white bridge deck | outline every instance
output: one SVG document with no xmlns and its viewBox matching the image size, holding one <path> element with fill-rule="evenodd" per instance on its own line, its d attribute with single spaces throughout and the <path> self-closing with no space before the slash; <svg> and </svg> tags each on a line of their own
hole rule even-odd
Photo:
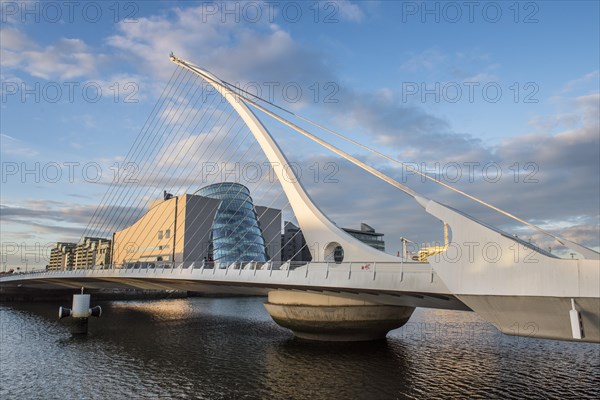
<svg viewBox="0 0 600 400">
<path fill-rule="evenodd" d="M 312 263 L 293 269 L 270 269 L 268 264 L 262 266 L 252 263 L 246 265 L 241 268 L 208 268 L 179 265 L 174 267 L 98 269 L 85 269 L 21 274 L 17 274 L 0 278 L 0 287 L 12 286 L 46 288 L 130 288 L 197 291 L 207 293 L 255 294 L 266 295 L 268 291 L 278 289 L 294 289 L 343 294 L 344 297 L 356 297 L 383 304 L 465 310 L 470 309 L 452 295 L 428 263 L 367 263 L 352 262 L 339 264 L 331 263 Z"/>
</svg>

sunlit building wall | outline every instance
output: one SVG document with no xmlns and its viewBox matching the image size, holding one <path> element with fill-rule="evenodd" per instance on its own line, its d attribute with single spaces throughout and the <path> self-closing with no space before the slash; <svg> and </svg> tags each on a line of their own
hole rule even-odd
<svg viewBox="0 0 600 400">
<path fill-rule="evenodd" d="M 73 268 L 75 255 L 74 251 L 77 244 L 75 243 L 63 242 L 57 242 L 53 247 L 50 252 L 50 257 L 49 262 L 47 268 L 49 270 L 69 270 Z"/>
<path fill-rule="evenodd" d="M 84 237 L 76 246 L 74 250 L 74 259 L 73 268 L 77 269 L 86 268 L 90 268 L 96 266 L 103 266 L 111 264 L 111 240 L 104 238 L 88 237 Z"/>
</svg>

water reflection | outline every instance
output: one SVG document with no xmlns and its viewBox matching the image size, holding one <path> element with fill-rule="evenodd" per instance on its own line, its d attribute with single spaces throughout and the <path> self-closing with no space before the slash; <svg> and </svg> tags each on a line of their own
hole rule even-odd
<svg viewBox="0 0 600 400">
<path fill-rule="evenodd" d="M 280 398 L 326 398 L 363 399 L 404 397 L 412 391 L 410 377 L 413 368 L 408 349 L 401 344 L 384 341 L 361 343 L 316 343 L 291 338 L 269 347 L 265 355 L 265 376 L 274 396 Z"/>
<path fill-rule="evenodd" d="M 599 398 L 600 346 L 518 338 L 503 336 L 472 313 L 426 310 L 417 310 L 408 325 L 391 333 L 386 340 L 372 343 L 316 343 L 294 339 L 291 333 L 274 324 L 262 306 L 263 298 L 209 299 L 208 298 L 103 303 L 103 318 L 90 320 L 89 334 L 85 337 L 72 337 L 66 324 L 56 319 L 58 304 L 13 304 L 0 306 L 0 399 L 140 398 L 275 399 L 339 399 L 467 398 L 482 397 L 522 398 L 553 397 Z"/>
</svg>

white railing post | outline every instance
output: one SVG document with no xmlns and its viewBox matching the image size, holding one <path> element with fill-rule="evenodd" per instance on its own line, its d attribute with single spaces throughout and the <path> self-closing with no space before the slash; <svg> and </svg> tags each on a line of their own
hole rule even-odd
<svg viewBox="0 0 600 400">
<path fill-rule="evenodd" d="M 376 272 L 377 266 L 377 262 L 374 262 L 373 265 L 373 280 L 377 279 L 376 278 Z"/>
<path fill-rule="evenodd" d="M 404 269 L 404 265 L 405 264 L 401 263 L 400 281 L 401 282 L 403 282 Z"/>
</svg>

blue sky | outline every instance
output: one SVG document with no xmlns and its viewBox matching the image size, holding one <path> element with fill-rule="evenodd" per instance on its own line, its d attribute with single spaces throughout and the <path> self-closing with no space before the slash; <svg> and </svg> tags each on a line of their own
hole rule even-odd
<svg viewBox="0 0 600 400">
<path fill-rule="evenodd" d="M 71 11 L 61 2 L 2 2 L 1 48 L 2 220 L 3 261 L 19 265 L 30 248 L 59 240 L 77 240 L 107 187 L 116 165 L 120 165 L 174 69 L 168 58 L 170 50 L 231 82 L 255 82 L 266 91 L 266 82 L 299 84 L 304 96 L 292 104 L 276 89 L 274 100 L 404 161 L 432 164 L 498 162 L 505 176 L 500 182 L 489 183 L 478 175 L 477 185 L 461 180 L 456 185 L 516 214 L 589 246 L 598 247 L 599 189 L 599 3 L 595 1 L 473 2 L 245 2 L 83 2 Z M 340 185 L 324 188 L 306 183 L 317 202 L 340 225 L 356 227 L 363 220 L 386 234 L 389 252 L 395 252 L 403 227 L 416 241 L 439 240 L 439 227 L 424 228 L 432 219 L 414 219 L 410 206 L 399 203 L 399 194 L 340 164 Z M 479 209 L 415 179 L 413 187 L 479 216 Z M 308 143 L 290 141 L 289 157 L 308 164 L 323 153 Z M 510 169 L 516 162 L 520 169 L 529 162 L 537 167 L 535 184 L 515 183 Z M 378 195 L 362 200 L 349 200 L 348 188 L 358 184 Z M 511 229 L 507 222 L 492 216 L 490 221 Z M 337 103 L 325 103 L 324 97 L 328 92 Z M 325 84 L 334 83 L 335 93 L 326 91 Z M 320 96 L 314 100 L 314 83 L 320 88 Z M 103 178 L 93 183 L 98 166 Z M 388 214 L 398 215 L 398 221 L 389 221 Z M 23 175 L 23 168 L 40 172 Z M 61 177 L 53 179 L 57 164 Z"/>
</svg>

